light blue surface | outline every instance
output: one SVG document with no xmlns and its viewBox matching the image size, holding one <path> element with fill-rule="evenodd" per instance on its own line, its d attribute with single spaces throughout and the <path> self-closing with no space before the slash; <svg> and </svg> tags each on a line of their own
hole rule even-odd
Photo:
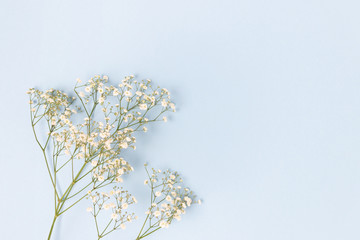
<svg viewBox="0 0 360 240">
<path fill-rule="evenodd" d="M 360 236 L 360 20 L 358 1 L 308 1 L 172 0 L 38 1 L 26 1 L 2 0 L 0 10 L 0 57 L 1 83 L 0 108 L 1 118 L 0 159 L 1 163 L 0 186 L 0 240 L 22 239 L 33 240 L 46 239 L 52 216 L 52 197 L 50 184 L 41 154 L 34 141 L 30 126 L 26 90 L 30 87 L 71 89 L 77 77 L 86 79 L 95 74 L 108 74 L 111 80 L 119 80 L 125 75 L 134 74 L 140 78 L 149 78 L 172 91 L 179 108 L 167 125 L 152 127 L 147 135 L 139 136 L 137 152 L 129 155 L 141 163 L 147 161 L 158 167 L 170 167 L 178 170 L 185 176 L 186 182 L 204 199 L 204 204 L 191 210 L 182 220 L 164 231 L 160 231 L 149 239 L 197 239 L 216 240 L 223 239 L 256 240 L 359 240 Z M 89 202 L 85 201 L 56 227 L 55 240 L 72 240 L 95 239 L 95 230 L 90 216 L 84 211 Z M 120 230 L 107 239 L 134 239 L 136 225 L 123 234 Z M 143 181 L 143 169 L 139 168 L 139 182 Z"/>
</svg>

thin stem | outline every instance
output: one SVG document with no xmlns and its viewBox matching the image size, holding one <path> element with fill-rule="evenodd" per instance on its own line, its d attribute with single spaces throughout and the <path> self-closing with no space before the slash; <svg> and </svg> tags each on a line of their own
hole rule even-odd
<svg viewBox="0 0 360 240">
<path fill-rule="evenodd" d="M 149 217 L 149 214 L 148 214 L 145 220 L 139 233 L 137 237 L 137 239 L 138 239 L 142 232 L 147 221 Z"/>
<path fill-rule="evenodd" d="M 111 223 L 113 220 L 112 218 L 110 222 L 109 220 L 109 222 L 103 231 L 100 236 L 102 237 L 106 235 L 103 235 L 108 228 Z"/>
<path fill-rule="evenodd" d="M 67 211 L 68 210 L 75 205 L 80 201 L 86 197 L 87 195 L 86 193 L 84 196 L 79 199 L 67 208 L 58 214 L 60 215 Z"/>
<path fill-rule="evenodd" d="M 53 219 L 51 227 L 49 232 L 48 239 L 49 240 L 51 239 L 51 237 L 54 227 L 57 217 L 56 213 Z"/>
<path fill-rule="evenodd" d="M 144 235 L 140 236 L 140 238 L 136 238 L 138 239 L 136 240 L 141 239 L 155 232 L 160 229 L 162 228 L 160 227 L 159 227 L 154 230 Z"/>
</svg>

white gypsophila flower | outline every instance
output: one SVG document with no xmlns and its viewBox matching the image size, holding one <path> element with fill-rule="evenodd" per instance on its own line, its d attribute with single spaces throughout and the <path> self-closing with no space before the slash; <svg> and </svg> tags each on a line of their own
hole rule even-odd
<svg viewBox="0 0 360 240">
<path fill-rule="evenodd" d="M 77 83 L 81 83 L 82 82 L 80 78 L 78 78 L 76 79 Z"/>
<path fill-rule="evenodd" d="M 161 228 L 167 228 L 169 225 L 169 223 L 165 221 L 161 221 L 159 225 Z"/>
<path fill-rule="evenodd" d="M 97 166 L 98 162 L 99 161 L 93 160 L 91 163 L 92 166 Z"/>
<path fill-rule="evenodd" d="M 128 204 L 127 203 L 123 203 L 125 204 L 122 204 L 122 209 L 127 209 L 128 208 Z"/>
<path fill-rule="evenodd" d="M 128 148 L 128 143 L 126 142 L 121 143 L 119 145 L 120 147 L 125 149 Z"/>
<path fill-rule="evenodd" d="M 125 224 L 121 224 L 120 227 L 121 229 L 125 229 L 126 227 L 126 225 Z"/>
<path fill-rule="evenodd" d="M 163 118 L 164 123 L 165 122 L 167 122 L 167 117 L 165 115 Z"/>
<path fill-rule="evenodd" d="M 104 176 L 98 176 L 97 180 L 98 178 L 98 181 L 104 181 Z"/>
<path fill-rule="evenodd" d="M 113 213 L 111 217 L 114 221 L 115 220 L 118 218 L 118 214 L 114 213 Z"/>
<path fill-rule="evenodd" d="M 92 212 L 93 210 L 93 208 L 91 207 L 89 207 L 85 210 L 88 212 Z"/>
<path fill-rule="evenodd" d="M 159 211 L 155 211 L 154 214 L 155 217 L 157 217 L 161 216 L 161 212 Z"/>
<path fill-rule="evenodd" d="M 148 129 L 145 127 L 143 127 L 143 131 L 146 132 L 147 132 Z"/>
<path fill-rule="evenodd" d="M 85 98 L 85 94 L 83 92 L 79 92 L 79 96 L 83 98 L 84 96 Z"/>
<path fill-rule="evenodd" d="M 124 170 L 122 169 L 120 169 L 116 172 L 120 175 L 123 175 L 124 174 Z"/>
<path fill-rule="evenodd" d="M 171 196 L 167 195 L 169 196 L 166 196 L 166 200 L 170 202 L 172 201 L 172 200 Z"/>
<path fill-rule="evenodd" d="M 117 90 L 119 89 L 114 89 L 113 94 L 113 96 L 117 96 L 121 93 Z"/>
<path fill-rule="evenodd" d="M 141 110 L 147 110 L 147 105 L 145 104 L 139 104 L 140 111 Z"/>
<path fill-rule="evenodd" d="M 170 103 L 169 105 L 171 109 L 173 109 L 175 112 L 175 104 L 174 103 Z"/>
<path fill-rule="evenodd" d="M 90 92 L 91 91 L 91 87 L 89 86 L 85 88 L 85 90 L 86 92 Z"/>
<path fill-rule="evenodd" d="M 159 191 L 158 190 L 155 194 L 156 198 L 157 197 L 161 196 L 162 193 Z"/>
<path fill-rule="evenodd" d="M 133 94 L 129 91 L 125 91 L 124 94 L 126 97 L 131 97 L 132 95 Z"/>
</svg>

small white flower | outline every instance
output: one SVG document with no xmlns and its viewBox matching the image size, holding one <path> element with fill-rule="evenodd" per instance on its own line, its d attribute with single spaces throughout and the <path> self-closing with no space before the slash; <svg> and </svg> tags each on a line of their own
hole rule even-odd
<svg viewBox="0 0 360 240">
<path fill-rule="evenodd" d="M 82 82 L 80 78 L 78 78 L 76 79 L 77 83 L 81 83 Z"/>
<path fill-rule="evenodd" d="M 121 229 L 125 229 L 126 228 L 125 224 L 121 224 L 120 227 Z"/>
<path fill-rule="evenodd" d="M 140 111 L 141 110 L 147 110 L 147 105 L 145 104 L 139 104 Z"/>
<path fill-rule="evenodd" d="M 166 228 L 170 225 L 165 221 L 161 221 L 160 224 L 159 224 L 161 228 Z"/>
<path fill-rule="evenodd" d="M 162 193 L 159 191 L 158 190 L 155 194 L 156 198 L 157 197 L 161 196 Z"/>
<path fill-rule="evenodd" d="M 175 112 L 175 104 L 174 103 L 170 103 L 169 105 L 171 109 L 173 109 Z"/>
<path fill-rule="evenodd" d="M 91 87 L 89 86 L 85 88 L 85 90 L 86 92 L 90 92 L 91 91 Z"/>
<path fill-rule="evenodd" d="M 91 165 L 95 167 L 96 166 L 97 166 L 98 161 L 94 160 L 91 162 Z"/>
<path fill-rule="evenodd" d="M 122 209 L 127 209 L 128 208 L 128 204 L 127 203 L 123 203 L 125 204 L 122 204 L 121 208 L 122 206 Z"/>
<path fill-rule="evenodd" d="M 85 210 L 88 212 L 92 212 L 93 210 L 93 208 L 91 207 L 89 207 Z"/>
<path fill-rule="evenodd" d="M 164 122 L 167 122 L 167 117 L 164 116 L 163 119 Z"/>
<path fill-rule="evenodd" d="M 124 94 L 125 96 L 130 97 L 132 96 L 132 93 L 129 91 L 125 91 Z"/>
<path fill-rule="evenodd" d="M 100 181 L 104 181 L 104 176 L 98 176 L 98 180 Z"/>
<path fill-rule="evenodd" d="M 170 195 L 168 195 L 167 197 L 166 195 L 166 200 L 170 202 L 172 201 L 172 199 Z"/>
<path fill-rule="evenodd" d="M 119 93 L 118 89 L 114 89 L 113 94 L 113 96 L 115 96 L 119 95 Z"/>
<path fill-rule="evenodd" d="M 118 218 L 118 214 L 114 213 L 113 213 L 111 217 L 114 221 L 115 220 Z"/>
<path fill-rule="evenodd" d="M 119 144 L 120 147 L 125 149 L 128 148 L 128 143 L 126 142 L 122 142 L 124 143 Z"/>
<path fill-rule="evenodd" d="M 148 129 L 145 127 L 143 127 L 143 131 L 146 132 L 147 132 Z"/>
<path fill-rule="evenodd" d="M 161 216 L 161 212 L 159 211 L 155 211 L 154 214 L 155 217 L 157 217 Z"/>
<path fill-rule="evenodd" d="M 79 92 L 79 96 L 81 97 L 85 97 L 85 94 L 83 92 Z"/>
</svg>

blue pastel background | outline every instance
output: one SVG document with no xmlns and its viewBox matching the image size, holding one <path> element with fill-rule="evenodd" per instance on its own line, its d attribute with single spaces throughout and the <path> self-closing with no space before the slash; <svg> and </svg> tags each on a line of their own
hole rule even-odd
<svg viewBox="0 0 360 240">
<path fill-rule="evenodd" d="M 146 161 L 157 167 L 178 169 L 184 176 L 186 182 L 204 199 L 204 204 L 189 211 L 181 222 L 177 222 L 168 229 L 157 233 L 148 239 L 265 240 L 360 240 L 360 27 L 359 2 L 347 0 L 264 1 L 254 0 L 71 0 L 2 0 L 0 4 L 0 104 L 0 240 L 22 239 L 33 240 L 46 239 L 52 216 L 52 200 L 51 187 L 40 151 L 36 145 L 31 132 L 26 91 L 30 87 L 71 89 L 77 77 L 85 80 L 95 74 L 107 74 L 113 82 L 119 80 L 125 75 L 134 74 L 140 78 L 150 78 L 173 93 L 179 109 L 166 125 L 157 125 L 150 128 L 149 133 L 138 136 L 138 149 L 128 155 L 128 160 L 137 159 L 139 189 L 144 177 L 141 164 Z M 86 200 L 56 226 L 54 240 L 82 240 L 95 239 L 95 229 L 91 218 L 85 210 L 88 204 Z M 132 224 L 127 231 L 118 231 L 107 239 L 134 239 L 136 224 Z"/>
</svg>

